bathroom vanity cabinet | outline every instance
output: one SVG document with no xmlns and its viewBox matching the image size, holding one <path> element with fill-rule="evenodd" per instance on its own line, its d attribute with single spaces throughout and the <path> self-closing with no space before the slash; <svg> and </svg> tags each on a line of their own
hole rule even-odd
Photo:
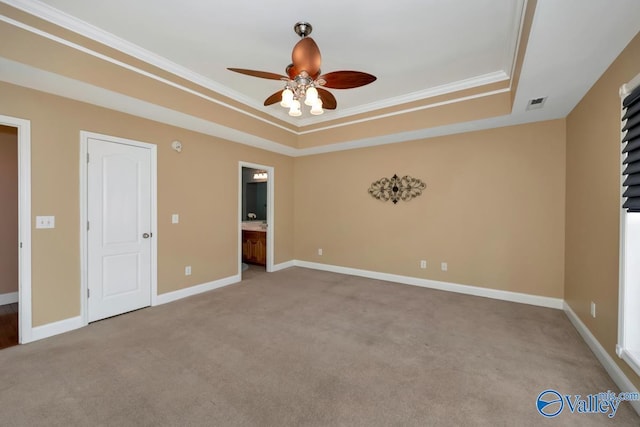
<svg viewBox="0 0 640 427">
<path fill-rule="evenodd" d="M 261 265 L 266 265 L 266 232 L 262 231 L 244 230 L 242 232 L 242 254 L 243 262 Z"/>
</svg>

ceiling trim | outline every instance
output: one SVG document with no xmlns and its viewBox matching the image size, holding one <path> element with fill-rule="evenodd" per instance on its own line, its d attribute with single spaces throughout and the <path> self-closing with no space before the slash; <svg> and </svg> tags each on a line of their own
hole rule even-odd
<svg viewBox="0 0 640 427">
<path fill-rule="evenodd" d="M 335 120 L 349 116 L 371 112 L 377 110 L 401 105 L 437 96 L 475 88 L 481 86 L 509 80 L 509 76 L 503 70 L 462 80 L 395 97 L 382 100 L 360 106 L 347 109 L 332 113 L 331 120 Z M 304 134 L 311 133 L 317 130 L 326 129 L 379 118 L 388 116 L 389 114 L 375 115 L 370 118 L 351 121 L 337 125 L 324 127 L 307 131 L 301 131 L 300 134 Z M 318 123 L 310 118 L 305 118 L 299 121 L 301 127 Z M 398 110 L 398 114 L 405 112 L 415 111 L 415 108 L 403 110 Z"/>
<path fill-rule="evenodd" d="M 0 20 L 16 27 L 97 58 L 178 89 L 190 94 L 225 107 L 286 131 L 298 136 L 384 118 L 463 101 L 497 93 L 502 91 L 493 91 L 469 97 L 455 98 L 447 101 L 428 104 L 416 107 L 401 109 L 396 111 L 367 117 L 304 131 L 297 131 L 273 122 L 265 118 L 258 116 L 214 98 L 208 95 L 159 76 L 155 74 L 126 63 L 58 36 L 0 14 Z M 377 103 L 367 104 L 367 106 L 376 105 L 376 109 L 387 108 L 459 91 L 508 80 L 507 74 L 500 71 L 440 86 L 394 98 L 392 102 L 387 103 L 383 101 Z M 372 108 L 352 109 L 352 115 L 359 113 L 365 113 Z M 340 117 L 332 117 L 333 120 Z"/>
<path fill-rule="evenodd" d="M 0 57 L 0 80 L 12 84 L 90 104 L 188 130 L 224 139 L 229 141 L 246 145 L 293 157 L 297 154 L 298 149 L 264 138 L 228 127 L 217 123 L 145 101 L 48 71 Z"/>
<path fill-rule="evenodd" d="M 99 87 L 51 72 L 0 57 L 0 67 L 3 71 L 0 77 L 5 82 L 113 110 L 188 130 L 292 157 L 298 157 L 402 142 L 515 124 L 519 122 L 537 121 L 542 118 L 530 115 L 514 121 L 512 115 L 436 127 L 379 136 L 345 142 L 306 148 L 296 148 L 284 145 L 274 141 L 234 129 L 197 117 Z M 489 95 L 478 94 L 466 97 L 470 99 Z M 456 100 L 447 100 L 441 104 L 456 102 Z M 505 90 L 499 90 L 494 93 L 500 93 Z"/>
<path fill-rule="evenodd" d="M 102 60 L 170 86 L 224 107 L 248 116 L 273 126 L 287 131 L 297 135 L 297 131 L 291 129 L 237 107 L 216 99 L 201 92 L 191 89 L 172 81 L 159 76 L 155 74 L 118 60 L 55 35 L 2 15 L 0 15 L 0 21 L 5 22 L 16 27 L 32 33 Z M 189 79 L 184 79 L 190 81 Z"/>
<path fill-rule="evenodd" d="M 515 102 L 516 96 L 524 63 L 524 59 L 531 34 L 533 20 L 538 0 L 526 0 L 521 15 L 521 21 L 519 25 L 520 31 L 515 48 L 514 59 L 512 64 L 510 86 L 512 90 L 511 98 L 512 106 Z"/>
<path fill-rule="evenodd" d="M 369 148 L 384 145 L 422 140 L 431 138 L 484 130 L 518 125 L 547 120 L 553 120 L 557 117 L 545 116 L 536 116 L 526 113 L 516 114 L 512 114 L 476 120 L 468 122 L 462 122 L 451 125 L 444 125 L 436 127 L 360 139 L 328 145 L 297 149 L 292 157 L 301 157 L 356 149 Z"/>
<path fill-rule="evenodd" d="M 536 0 L 523 0 L 514 7 L 518 8 L 513 15 L 508 38 L 509 42 L 505 49 L 503 65 L 503 70 L 508 70 L 509 76 L 513 81 L 514 72 L 516 68 L 517 59 L 520 47 L 520 42 L 522 39 L 525 28 L 524 26 L 527 13 L 530 9 L 528 9 L 528 3 L 533 2 L 535 7 Z"/>
<path fill-rule="evenodd" d="M 88 23 L 63 12 L 37 0 L 1 0 L 5 3 L 39 18 L 100 43 L 182 78 L 245 104 L 256 109 L 261 109 L 263 105 L 242 94 L 177 64 L 165 58 Z"/>
<path fill-rule="evenodd" d="M 336 128 L 370 121 L 374 119 L 381 119 L 422 110 L 438 107 L 451 104 L 475 99 L 498 94 L 511 91 L 509 88 L 506 88 L 497 90 L 461 97 L 451 99 L 419 106 L 402 110 L 396 111 L 356 120 L 345 123 L 341 123 L 320 128 L 316 128 L 312 130 L 299 132 L 299 135 L 303 135 Z"/>
<path fill-rule="evenodd" d="M 349 109 L 339 110 L 324 118 L 291 118 L 279 112 L 269 111 L 260 103 L 242 94 L 132 43 L 37 0 L 2 0 L 2 2 L 60 27 L 107 46 L 183 79 L 232 99 L 250 108 L 263 112 L 277 120 L 282 120 L 299 128 L 375 111 L 381 109 L 398 106 L 431 97 L 507 80 L 511 77 L 503 70 L 427 89 Z M 306 131 L 298 131 L 282 125 L 189 88 L 105 55 L 47 32 L 1 16 L 6 22 L 57 42 L 169 85 L 296 135 L 306 134 L 335 127 L 379 119 L 389 114 L 373 115 L 369 118 L 347 121 L 343 123 Z M 405 110 L 398 110 L 397 114 L 416 110 L 413 108 Z M 514 24 L 514 31 L 520 31 L 519 25 Z"/>
</svg>

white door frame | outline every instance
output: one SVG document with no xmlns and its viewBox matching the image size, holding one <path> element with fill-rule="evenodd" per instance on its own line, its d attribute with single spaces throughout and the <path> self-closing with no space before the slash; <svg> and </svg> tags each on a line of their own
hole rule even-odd
<svg viewBox="0 0 640 427">
<path fill-rule="evenodd" d="M 87 239 L 88 203 L 87 191 L 88 187 L 88 169 L 87 165 L 88 143 L 89 138 L 99 139 L 103 141 L 129 145 L 149 149 L 151 156 L 151 232 L 153 236 L 151 240 L 151 306 L 157 305 L 157 243 L 158 239 L 157 224 L 157 145 L 113 136 L 110 136 L 81 130 L 80 135 L 80 245 L 81 267 L 81 287 L 80 291 L 81 317 L 83 325 L 88 325 L 88 305 L 87 301 L 88 283 L 88 243 Z"/>
<path fill-rule="evenodd" d="M 243 167 L 265 170 L 268 174 L 267 183 L 267 231 L 266 242 L 267 246 L 266 263 L 266 272 L 273 272 L 274 256 L 274 236 L 275 228 L 274 205 L 274 186 L 275 178 L 274 167 L 241 161 L 239 163 L 239 183 L 238 187 L 239 191 L 238 200 L 238 256 L 238 275 L 242 275 L 242 217 L 241 219 L 242 207 L 243 187 L 242 182 L 243 176 L 242 171 Z"/>
<path fill-rule="evenodd" d="M 32 341 L 32 305 L 31 282 L 31 163 L 30 152 L 31 140 L 29 120 L 0 115 L 0 124 L 17 128 L 18 150 L 18 195 L 19 199 L 18 203 L 19 269 L 19 289 L 18 293 L 19 315 L 19 343 L 24 344 Z"/>
</svg>

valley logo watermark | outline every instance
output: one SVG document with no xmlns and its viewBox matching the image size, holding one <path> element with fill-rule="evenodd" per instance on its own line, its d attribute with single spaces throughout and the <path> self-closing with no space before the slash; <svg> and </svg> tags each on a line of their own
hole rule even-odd
<svg viewBox="0 0 640 427">
<path fill-rule="evenodd" d="M 635 401 L 640 400 L 640 393 L 628 393 L 622 392 L 618 394 L 610 391 L 587 395 L 583 399 L 582 395 L 561 394 L 557 391 L 552 389 L 548 389 L 539 394 L 536 401 L 536 407 L 538 412 L 544 417 L 551 418 L 558 416 L 566 407 L 571 413 L 586 414 L 606 414 L 610 418 L 614 418 L 620 405 L 624 401 Z"/>
</svg>

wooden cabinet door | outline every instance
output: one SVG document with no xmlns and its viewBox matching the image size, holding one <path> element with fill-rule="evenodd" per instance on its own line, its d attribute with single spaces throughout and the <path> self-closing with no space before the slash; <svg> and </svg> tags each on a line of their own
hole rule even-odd
<svg viewBox="0 0 640 427">
<path fill-rule="evenodd" d="M 266 265 L 266 244 L 265 240 L 263 236 L 255 241 L 254 249 L 253 253 L 255 258 L 255 263 L 262 265 Z M 263 235 L 265 233 L 260 233 Z"/>
<path fill-rule="evenodd" d="M 243 232 L 242 251 L 242 258 L 243 262 L 249 262 L 250 254 L 250 246 L 249 241 L 246 237 L 245 232 Z"/>
<path fill-rule="evenodd" d="M 249 231 L 245 230 L 243 233 L 242 252 L 243 256 L 243 261 L 245 262 L 262 265 L 266 265 L 266 232 Z"/>
</svg>

